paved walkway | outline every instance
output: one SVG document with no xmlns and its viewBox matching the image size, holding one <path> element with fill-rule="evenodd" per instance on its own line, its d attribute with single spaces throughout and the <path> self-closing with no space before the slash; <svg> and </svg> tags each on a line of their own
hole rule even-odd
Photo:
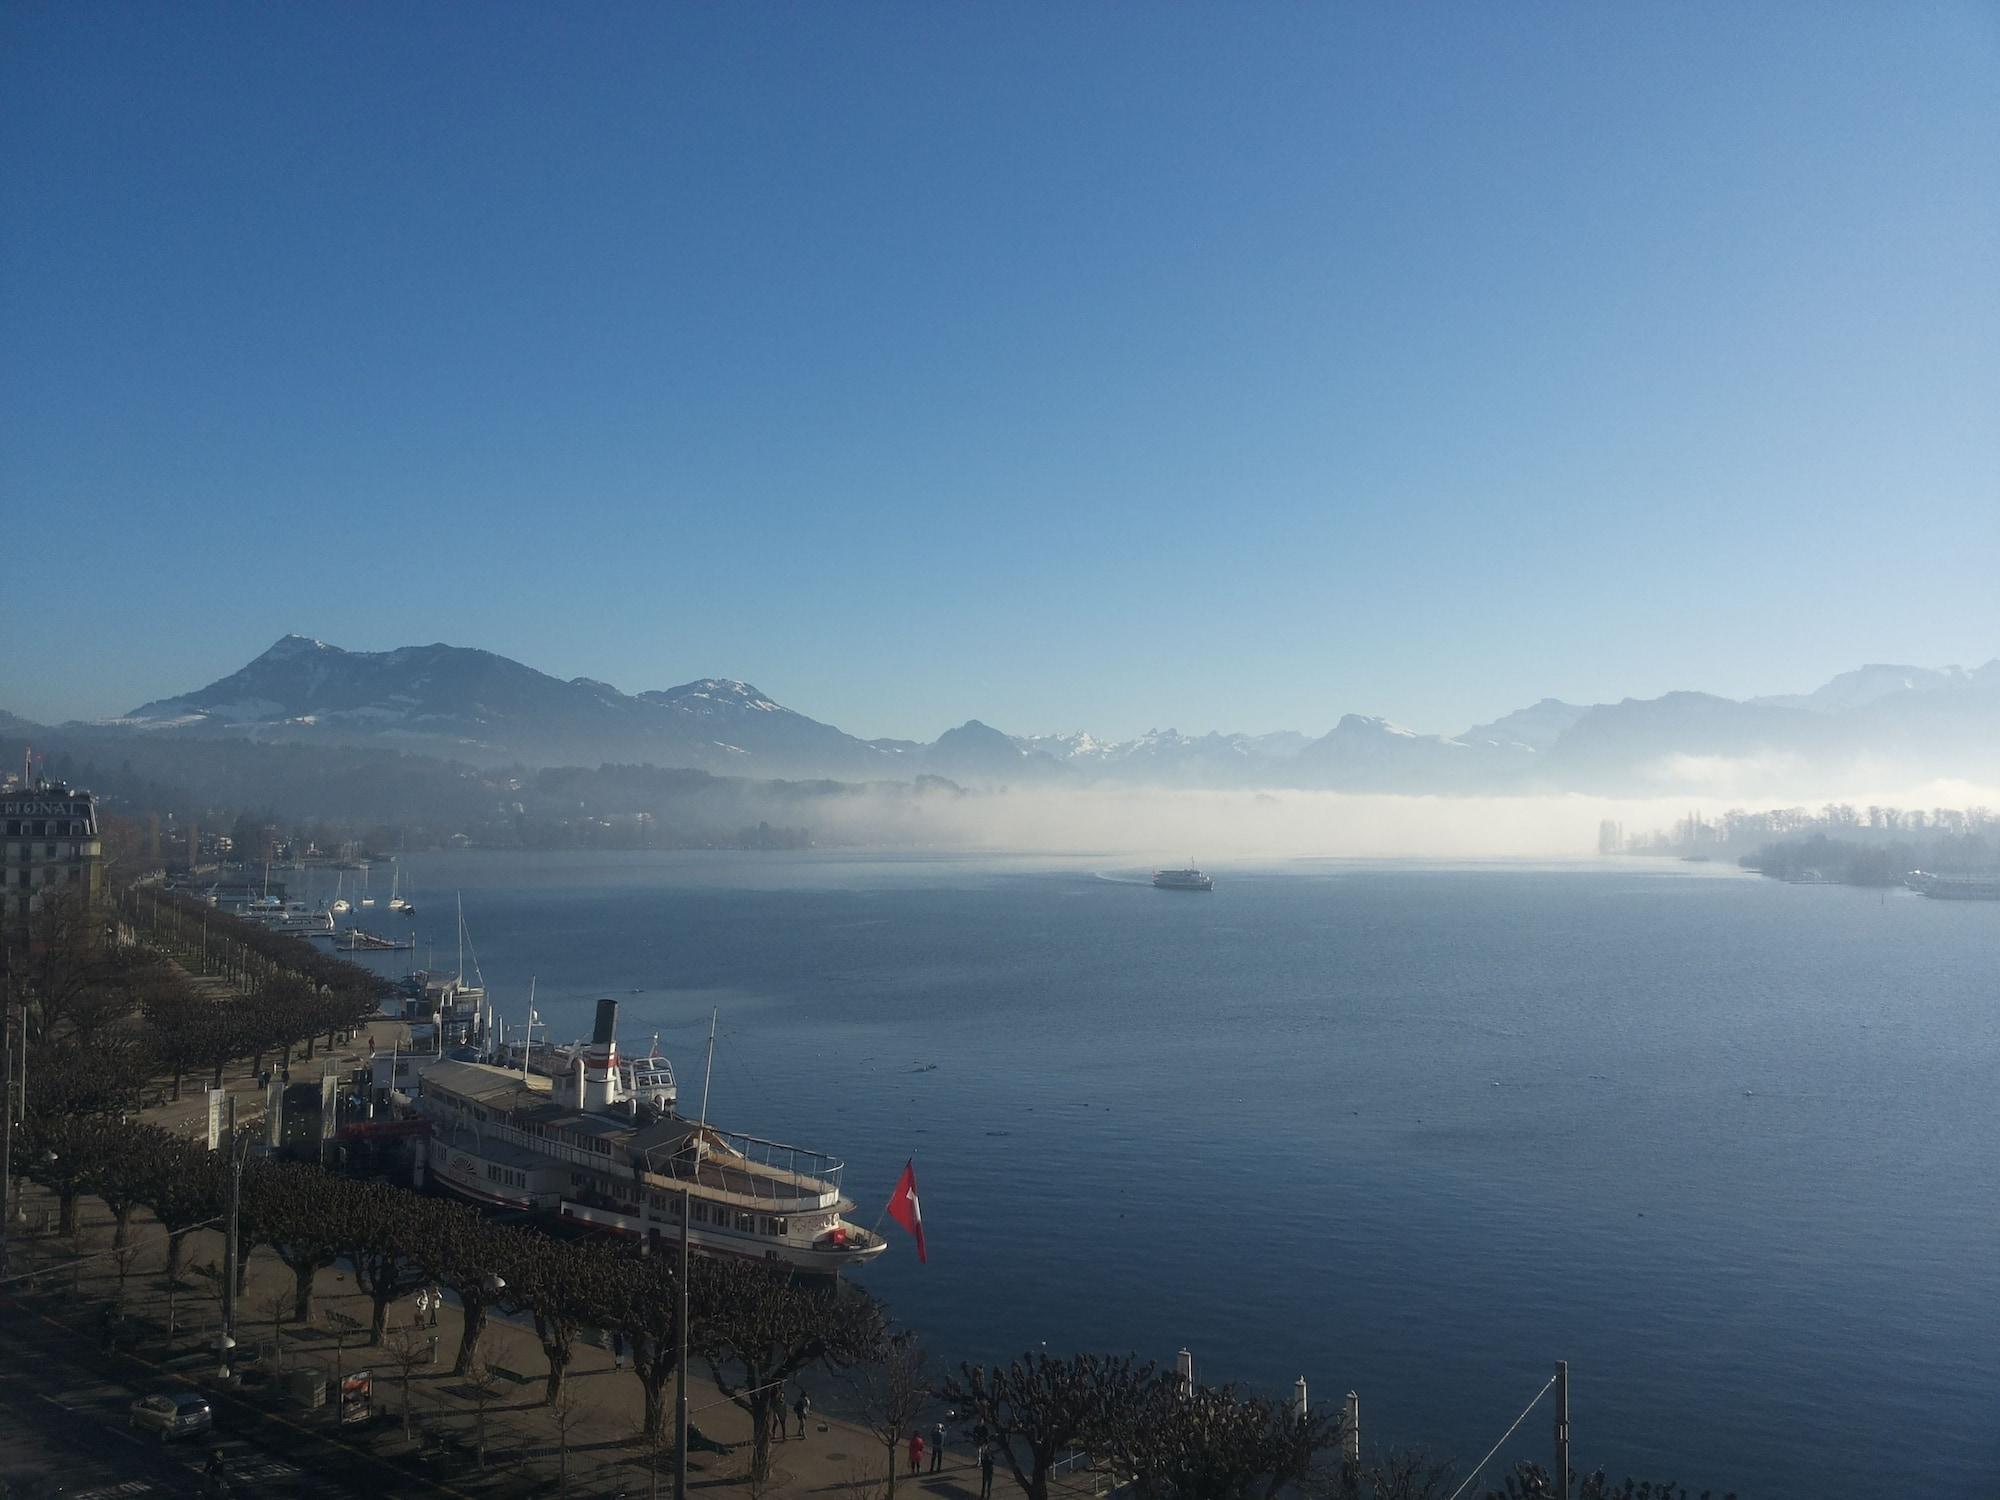
<svg viewBox="0 0 2000 1500">
<path fill-rule="evenodd" d="M 460 1332 L 459 1309 L 447 1302 L 434 1327 L 418 1327 L 413 1298 L 392 1307 L 388 1343 L 380 1349 L 364 1346 L 371 1305 L 343 1268 L 319 1273 L 312 1326 L 271 1321 L 290 1317 L 291 1275 L 271 1251 L 253 1253 L 248 1294 L 238 1304 L 238 1341 L 256 1371 L 253 1388 L 268 1390 L 300 1367 L 318 1368 L 327 1378 L 329 1403 L 341 1375 L 370 1371 L 376 1419 L 354 1440 L 386 1464 L 408 1466 L 418 1443 L 402 1437 L 406 1402 L 414 1427 L 456 1450 L 436 1471 L 447 1491 L 501 1495 L 554 1492 L 564 1441 L 556 1413 L 541 1404 L 546 1363 L 531 1329 L 501 1318 L 490 1322 L 482 1353 L 500 1375 L 486 1401 L 488 1464 L 482 1472 L 473 1457 L 480 1421 L 480 1397 L 470 1384 L 449 1372 Z M 695 1449 L 690 1458 L 690 1487 L 714 1494 L 879 1494 L 887 1455 L 865 1429 L 815 1410 L 805 1435 L 774 1443 L 771 1480 L 755 1491 L 749 1483 L 749 1419 L 701 1374 L 689 1380 L 693 1425 L 729 1452 Z M 153 1368 L 212 1384 L 221 1308 L 200 1268 L 220 1263 L 220 1234 L 200 1230 L 187 1240 L 188 1288 L 172 1297 L 176 1338 L 166 1341 L 170 1299 L 162 1278 L 166 1235 L 152 1220 L 135 1218 L 132 1229 L 137 1255 L 124 1277 L 123 1300 L 139 1335 L 130 1344 Z M 641 1437 L 644 1388 L 599 1342 L 579 1347 L 566 1384 L 576 1400 L 567 1435 L 570 1493 L 575 1496 L 645 1495 L 652 1486 L 651 1450 Z M 71 1243 L 52 1234 L 15 1241 L 15 1270 L 44 1265 L 39 1311 L 69 1324 L 73 1340 L 100 1338 L 96 1306 L 120 1298 L 118 1261 L 105 1253 L 112 1227 L 108 1210 L 90 1198 L 82 1201 L 83 1250 L 96 1258 L 70 1267 Z M 942 1472 L 898 1479 L 899 1492 L 976 1500 L 979 1478 L 969 1442 L 956 1432 Z M 264 1404 L 281 1410 L 287 1423 L 324 1434 L 334 1431 L 332 1407 L 312 1412 L 278 1405 L 274 1390 Z M 838 1377 L 816 1371 L 805 1378 L 817 1405 L 838 1401 Z M 393 1480 L 369 1485 L 371 1494 L 436 1492 L 412 1474 L 402 1489 Z M 400 1344 L 420 1354 L 406 1382 L 394 1352 Z M 658 1455 L 662 1491 L 671 1489 L 671 1453 Z M 23 1196 L 30 1222 L 39 1218 L 37 1188 Z M 995 1489 L 1009 1493 L 1014 1487 L 1001 1469 Z M 435 1365 L 428 1358 L 431 1335 L 437 1338 Z M 232 1431 L 226 1411 L 218 1426 Z"/>
</svg>

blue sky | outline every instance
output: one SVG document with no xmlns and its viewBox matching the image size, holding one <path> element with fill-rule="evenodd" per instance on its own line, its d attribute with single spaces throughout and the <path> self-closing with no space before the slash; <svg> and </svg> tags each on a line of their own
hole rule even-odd
<svg viewBox="0 0 2000 1500">
<path fill-rule="evenodd" d="M 10 6 L 0 16 L 0 705 L 40 719 L 109 713 L 222 676 L 290 630 L 364 650 L 442 638 L 635 690 L 727 674 L 858 734 L 927 737 L 972 715 L 1015 731 L 1324 728 L 1350 710 L 1448 732 L 1550 694 L 1584 702 L 1693 686 L 1731 694 L 1802 689 L 1860 661 L 1983 662 L 2000 641 L 2000 9 L 1988 6 L 920 5 Z"/>
</svg>

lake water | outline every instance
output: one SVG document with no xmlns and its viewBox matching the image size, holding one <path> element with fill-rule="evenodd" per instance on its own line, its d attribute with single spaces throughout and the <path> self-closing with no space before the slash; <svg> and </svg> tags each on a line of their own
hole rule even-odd
<svg viewBox="0 0 2000 1500">
<path fill-rule="evenodd" d="M 1719 867 L 1618 860 L 1573 866 L 1311 863 L 1220 869 L 1212 896 L 1154 892 L 1139 862 L 676 853 L 417 856 L 409 865 L 439 968 L 451 969 L 454 891 L 496 1004 L 518 1022 L 532 974 L 556 1036 L 587 1034 L 593 998 L 618 995 L 626 1050 L 658 1035 L 695 1110 L 710 1008 L 721 1013 L 710 1113 L 720 1124 L 844 1155 L 859 1221 L 873 1224 L 905 1158 L 915 1153 L 932 1256 L 921 1268 L 904 1239 L 862 1276 L 943 1360 L 1000 1358 L 1025 1349 L 1134 1351 L 1167 1364 L 1187 1345 L 1203 1378 L 1284 1391 L 1303 1373 L 1318 1402 L 1359 1391 L 1367 1444 L 1417 1443 L 1475 1460 L 1565 1358 L 1571 1363 L 1575 1461 L 1761 1497 L 2000 1495 L 2000 1222 L 1993 1093 L 2000 1074 L 2000 906 L 1767 882 Z M 1546 1405 L 1505 1452 L 1547 1461 Z"/>
</svg>

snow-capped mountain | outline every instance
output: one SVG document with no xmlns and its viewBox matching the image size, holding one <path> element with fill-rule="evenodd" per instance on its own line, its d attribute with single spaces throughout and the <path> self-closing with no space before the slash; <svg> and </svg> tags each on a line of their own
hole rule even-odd
<svg viewBox="0 0 2000 1500">
<path fill-rule="evenodd" d="M 1989 663 L 1987 667 L 1970 672 L 1959 666 L 1930 669 L 1903 665 L 1871 664 L 1840 674 L 1808 694 L 1772 695 L 1745 700 L 1752 705 L 1803 709 L 1823 713 L 1836 713 L 1863 708 L 1899 694 L 1950 691 L 1976 684 L 1981 672 L 1992 672 L 1997 664 Z"/>
<path fill-rule="evenodd" d="M 594 764 L 610 761 L 672 765 L 762 777 L 837 776 L 859 779 L 898 774 L 893 756 L 783 707 L 747 683 L 714 677 L 630 696 L 595 678 L 561 680 L 490 652 L 441 644 L 379 652 L 350 652 L 307 637 L 287 636 L 243 669 L 192 693 L 145 704 L 118 722 L 129 727 L 240 733 L 279 739 L 384 739 L 465 759 Z"/>
<path fill-rule="evenodd" d="M 744 681 L 714 676 L 631 695 L 595 678 L 558 679 L 491 652 L 439 644 L 372 653 L 347 651 L 307 637 L 288 636 L 236 673 L 196 691 L 148 703 L 107 727 L 124 731 L 385 744 L 472 761 L 550 765 L 648 764 L 762 778 L 906 781 L 933 774 L 970 786 L 1119 783 L 1190 788 L 1288 787 L 1426 793 L 1551 790 L 1646 791 L 1714 785 L 1739 773 L 1766 776 L 1777 796 L 1788 779 L 1853 766 L 2000 782 L 2000 660 L 1972 670 L 1873 665 L 1842 674 L 1812 693 L 1737 701 L 1692 691 L 1585 707 L 1549 698 L 1453 736 L 1423 733 L 1371 715 L 1347 714 L 1318 739 L 1298 732 L 1186 734 L 1170 727 L 1118 742 L 1083 732 L 1015 737 L 973 719 L 934 741 L 863 740 L 787 708 Z"/>
</svg>

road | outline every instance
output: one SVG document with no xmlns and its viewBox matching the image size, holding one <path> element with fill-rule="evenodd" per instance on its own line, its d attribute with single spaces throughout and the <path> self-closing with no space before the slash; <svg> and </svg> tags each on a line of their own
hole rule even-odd
<svg viewBox="0 0 2000 1500">
<path fill-rule="evenodd" d="M 170 1380 L 140 1388 L 87 1369 L 65 1345 L 71 1336 L 27 1311 L 0 1309 L 0 1341 L 6 1352 L 0 1376 L 0 1409 L 6 1417 L 0 1432 L 0 1474 L 20 1496 L 59 1495 L 65 1500 L 132 1500 L 142 1496 L 199 1497 L 203 1467 L 211 1450 L 221 1450 L 233 1495 L 295 1500 L 348 1500 L 355 1492 L 258 1445 L 243 1433 L 231 1431 L 222 1413 L 213 1432 L 169 1444 L 128 1430 L 128 1413 L 132 1400 L 152 1389 L 175 1389 Z"/>
</svg>

